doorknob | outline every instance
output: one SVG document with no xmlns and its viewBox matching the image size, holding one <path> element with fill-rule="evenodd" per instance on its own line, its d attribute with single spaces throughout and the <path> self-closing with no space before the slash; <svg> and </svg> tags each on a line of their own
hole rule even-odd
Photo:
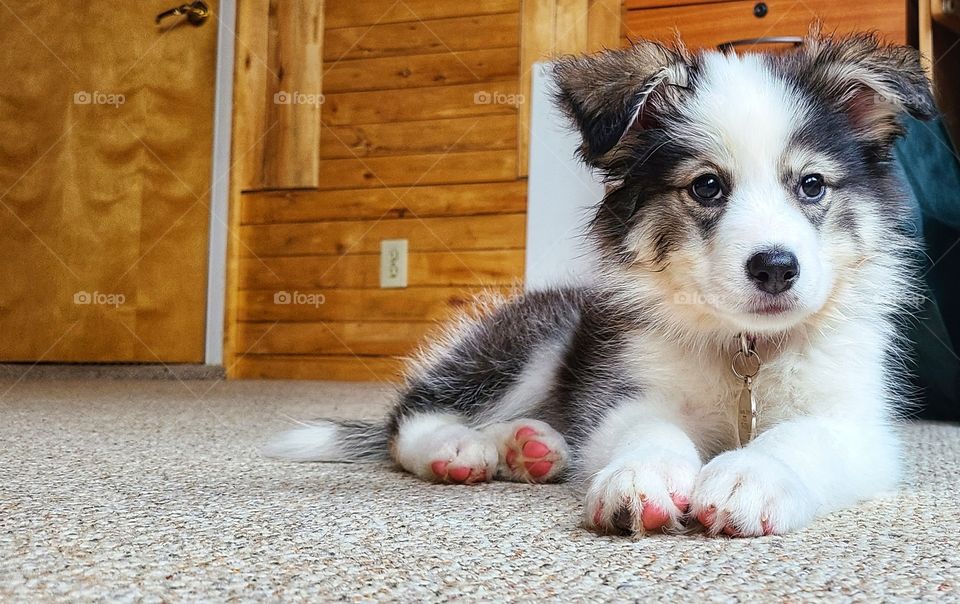
<svg viewBox="0 0 960 604">
<path fill-rule="evenodd" d="M 206 21 L 210 14 L 209 8 L 205 2 L 198 0 L 189 4 L 185 4 L 165 11 L 157 15 L 155 21 L 158 25 L 165 19 L 169 17 L 177 17 L 185 15 L 188 22 L 195 26 L 200 26 Z"/>
</svg>

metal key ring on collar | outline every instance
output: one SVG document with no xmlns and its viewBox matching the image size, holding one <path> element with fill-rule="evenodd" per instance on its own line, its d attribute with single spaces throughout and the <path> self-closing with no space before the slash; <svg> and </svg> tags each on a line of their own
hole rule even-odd
<svg viewBox="0 0 960 604">
<path fill-rule="evenodd" d="M 731 364 L 731 368 L 733 372 L 738 378 L 743 380 L 750 379 L 756 376 L 759 372 L 762 364 L 762 360 L 756 351 L 751 349 L 746 352 L 740 350 L 736 351 L 732 358 Z M 751 372 L 747 368 L 747 364 L 750 359 L 755 360 L 756 366 Z M 743 371 L 738 370 L 738 360 L 742 367 Z"/>
</svg>

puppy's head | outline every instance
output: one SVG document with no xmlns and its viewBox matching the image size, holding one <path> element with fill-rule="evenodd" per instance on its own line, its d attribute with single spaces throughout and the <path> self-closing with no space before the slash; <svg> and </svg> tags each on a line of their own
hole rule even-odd
<svg viewBox="0 0 960 604">
<path fill-rule="evenodd" d="M 699 329 L 769 333 L 785 331 L 819 313 L 856 275 L 858 270 L 872 255 L 883 253 L 884 235 L 897 227 L 903 211 L 902 195 L 888 169 L 892 144 L 901 132 L 900 115 L 930 118 L 936 110 L 915 49 L 881 45 L 872 34 L 838 38 L 813 34 L 795 51 L 781 55 L 704 53 L 695 55 L 649 42 L 585 57 L 568 57 L 556 63 L 557 99 L 582 135 L 581 158 L 604 176 L 610 188 L 593 222 L 593 232 L 610 274 L 649 296 L 652 292 L 673 317 L 696 322 Z"/>
</svg>

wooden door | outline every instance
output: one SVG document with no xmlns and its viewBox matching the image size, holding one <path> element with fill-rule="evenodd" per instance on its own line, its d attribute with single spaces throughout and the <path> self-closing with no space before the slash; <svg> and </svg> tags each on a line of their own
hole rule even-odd
<svg viewBox="0 0 960 604">
<path fill-rule="evenodd" d="M 217 0 L 206 0 L 213 14 L 199 27 L 176 17 L 158 26 L 153 18 L 179 0 L 52 2 L 48 0 L 24 0 L 0 5 L 0 52 L 4 58 L 0 88 L 0 361 L 124 362 L 203 362 L 212 128 L 216 52 Z"/>
</svg>

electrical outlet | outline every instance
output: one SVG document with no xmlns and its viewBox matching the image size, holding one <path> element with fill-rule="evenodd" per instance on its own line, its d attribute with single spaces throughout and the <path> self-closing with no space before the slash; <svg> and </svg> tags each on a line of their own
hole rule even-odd
<svg viewBox="0 0 960 604">
<path fill-rule="evenodd" d="M 380 269 L 380 288 L 407 288 L 408 258 L 408 239 L 396 239 L 394 240 L 381 240 Z"/>
</svg>

